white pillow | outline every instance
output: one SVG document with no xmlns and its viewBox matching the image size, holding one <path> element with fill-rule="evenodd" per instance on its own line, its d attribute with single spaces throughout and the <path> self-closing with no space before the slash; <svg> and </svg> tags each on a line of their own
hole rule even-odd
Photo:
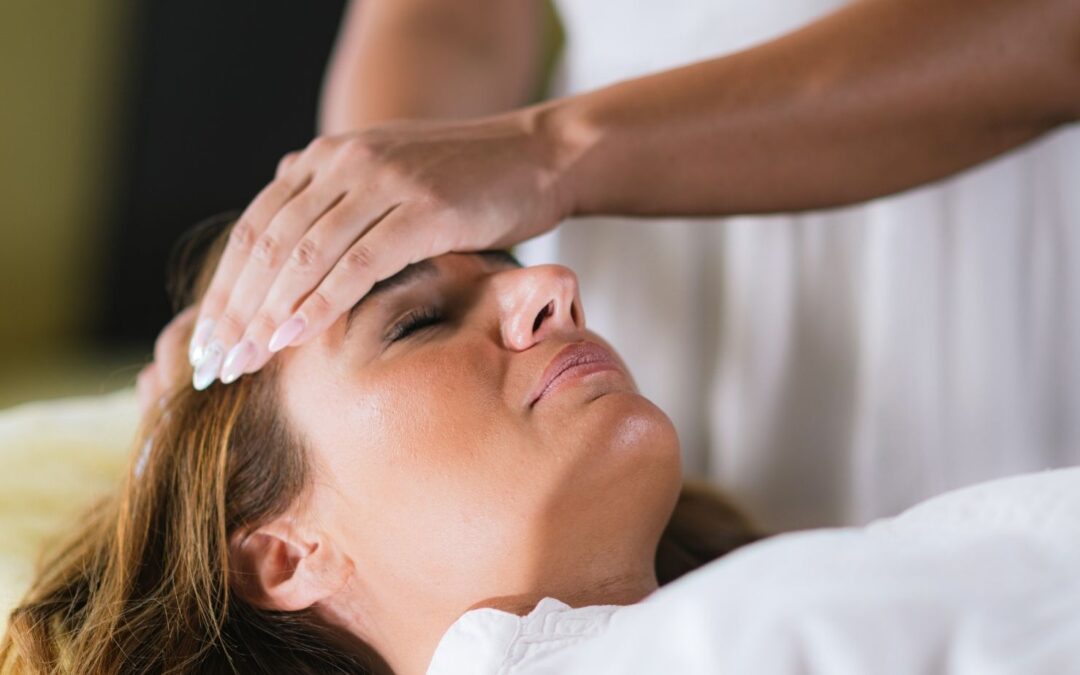
<svg viewBox="0 0 1080 675">
<path fill-rule="evenodd" d="M 116 488 L 127 464 L 138 419 L 137 402 L 133 388 L 107 395 L 30 403 L 0 411 L 0 577 L 0 635 L 5 630 L 10 612 L 28 589 L 43 543 L 63 533 L 73 526 L 75 518 L 97 498 Z"/>
</svg>

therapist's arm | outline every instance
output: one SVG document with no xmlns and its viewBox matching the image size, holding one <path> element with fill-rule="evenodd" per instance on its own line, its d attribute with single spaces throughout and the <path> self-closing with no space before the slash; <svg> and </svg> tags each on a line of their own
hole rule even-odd
<svg viewBox="0 0 1080 675">
<path fill-rule="evenodd" d="M 543 18 L 541 0 L 353 0 L 346 10 L 325 79 L 320 108 L 320 134 L 340 134 L 394 118 L 459 118 L 489 114 L 526 104 L 540 78 Z"/>
<path fill-rule="evenodd" d="M 1080 115 L 1080 0 L 864 0 L 784 37 L 740 53 L 625 82 L 537 108 L 536 124 L 551 141 L 560 168 L 569 211 L 578 214 L 724 214 L 801 210 L 857 202 L 938 179 L 1024 143 Z"/>
<path fill-rule="evenodd" d="M 378 283 L 415 261 L 449 252 L 503 248 L 553 228 L 568 215 L 605 213 L 635 215 L 721 214 L 799 210 L 856 202 L 932 181 L 999 154 L 1077 117 L 1080 105 L 1080 0 L 862 0 L 787 36 L 746 51 L 555 101 L 465 120 L 379 124 L 356 133 L 317 139 L 286 163 L 242 215 L 206 293 L 190 352 L 200 389 L 216 379 L 220 365 L 226 381 L 261 368 L 276 350 L 301 344 L 320 334 Z M 462 100 L 451 94 L 470 83 L 431 75 L 422 88 L 404 74 L 386 77 L 385 95 L 368 93 L 354 81 L 362 107 L 407 101 L 371 116 L 412 114 L 469 116 L 484 106 L 512 105 L 513 90 L 477 87 Z M 405 55 L 436 48 L 401 41 Z M 377 85 L 381 76 L 372 60 L 368 78 Z M 512 6 L 520 0 L 485 0 Z M 477 108 L 455 107 L 464 99 Z"/>
</svg>

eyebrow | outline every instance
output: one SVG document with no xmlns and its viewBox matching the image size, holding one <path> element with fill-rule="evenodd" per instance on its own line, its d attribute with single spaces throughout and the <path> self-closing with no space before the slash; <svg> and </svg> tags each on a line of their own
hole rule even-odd
<svg viewBox="0 0 1080 675">
<path fill-rule="evenodd" d="M 433 259 L 429 258 L 410 264 L 395 274 L 374 284 L 367 294 L 360 299 L 349 311 L 346 318 L 345 335 L 349 333 L 354 317 L 371 297 L 386 293 L 394 289 L 401 288 L 415 283 L 421 280 L 439 276 L 441 272 Z M 474 253 L 490 262 L 519 267 L 524 267 L 511 252 L 500 250 L 480 251 Z"/>
<path fill-rule="evenodd" d="M 387 292 L 393 289 L 406 286 L 422 279 L 440 275 L 439 269 L 431 259 L 425 259 L 408 265 L 395 274 L 374 284 L 367 294 L 360 299 L 348 312 L 345 331 L 347 335 L 351 327 L 354 317 L 370 298 Z"/>
</svg>

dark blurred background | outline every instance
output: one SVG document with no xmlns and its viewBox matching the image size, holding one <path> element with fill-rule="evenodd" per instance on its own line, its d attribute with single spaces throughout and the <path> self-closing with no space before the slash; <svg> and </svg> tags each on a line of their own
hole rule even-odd
<svg viewBox="0 0 1080 675">
<path fill-rule="evenodd" d="M 242 207 L 272 176 L 278 160 L 288 151 L 304 146 L 315 133 L 316 106 L 323 73 L 345 2 L 298 3 L 293 0 L 230 1 L 194 0 L 171 2 L 141 0 L 132 4 L 135 42 L 131 43 L 122 85 L 127 92 L 120 116 L 124 121 L 116 145 L 117 181 L 111 191 L 104 232 L 109 260 L 103 280 L 103 308 L 95 323 L 95 332 L 109 344 L 141 344 L 169 318 L 160 283 L 165 255 L 183 229 L 215 212 Z"/>
<path fill-rule="evenodd" d="M 4 232 L 0 245 L 0 407 L 35 398 L 101 392 L 127 386 L 149 358 L 154 338 L 171 314 L 163 276 L 170 248 L 186 228 L 215 213 L 243 207 L 271 177 L 279 157 L 306 144 L 315 132 L 318 90 L 344 5 L 343 0 L 300 3 L 291 0 L 166 2 L 159 0 L 6 0 L 0 4 L 0 70 L 4 102 L 0 109 L 0 219 Z"/>
<path fill-rule="evenodd" d="M 139 370 L 151 360 L 154 339 L 173 313 L 164 285 L 169 254 L 182 233 L 206 217 L 242 209 L 271 178 L 281 156 L 306 145 L 316 133 L 317 107 L 322 80 L 346 1 L 245 0 L 168 2 L 164 0 L 0 0 L 0 238 L 0 408 L 35 399 L 106 392 L 132 385 Z M 554 9 L 547 7 L 545 72 L 549 72 L 561 45 L 562 33 Z"/>
</svg>

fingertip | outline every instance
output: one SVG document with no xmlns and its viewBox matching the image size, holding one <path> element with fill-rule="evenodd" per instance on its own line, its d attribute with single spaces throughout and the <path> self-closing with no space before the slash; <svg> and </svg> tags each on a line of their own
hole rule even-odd
<svg viewBox="0 0 1080 675">
<path fill-rule="evenodd" d="M 244 338 L 229 351 L 225 358 L 221 368 L 220 379 L 223 384 L 230 384 L 240 377 L 256 355 L 256 345 L 248 338 Z"/>
<path fill-rule="evenodd" d="M 266 352 L 259 352 L 249 365 L 245 369 L 243 373 L 245 375 L 254 374 L 263 368 L 273 355 L 272 353 Z"/>
<path fill-rule="evenodd" d="M 306 319 L 300 314 L 296 314 L 280 326 L 275 331 L 271 337 L 268 346 L 268 350 L 272 353 L 276 353 L 289 346 L 294 344 L 304 331 L 307 324 Z"/>
<path fill-rule="evenodd" d="M 199 364 L 205 357 L 205 349 L 206 343 L 213 331 L 215 323 L 213 319 L 207 317 L 199 320 L 193 333 L 189 345 L 188 354 L 189 362 L 193 368 L 197 368 Z"/>
<path fill-rule="evenodd" d="M 204 350 L 203 358 L 193 372 L 192 381 L 193 386 L 197 391 L 202 391 L 209 387 L 218 377 L 220 368 L 224 357 L 223 348 L 220 341 L 216 340 Z"/>
</svg>

